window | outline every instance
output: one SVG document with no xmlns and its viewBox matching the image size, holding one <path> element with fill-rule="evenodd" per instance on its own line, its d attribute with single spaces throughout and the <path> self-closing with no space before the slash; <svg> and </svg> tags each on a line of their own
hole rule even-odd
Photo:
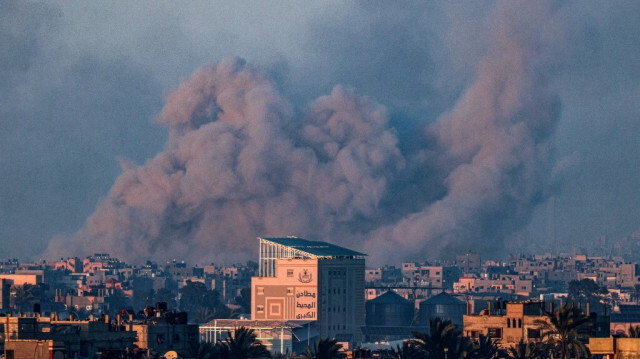
<svg viewBox="0 0 640 359">
<path fill-rule="evenodd" d="M 262 305 L 257 305 L 256 307 L 256 311 L 259 313 L 263 313 L 264 311 L 264 306 Z"/>
<path fill-rule="evenodd" d="M 274 303 L 270 305 L 270 314 L 273 315 L 280 315 L 281 313 L 281 305 L 278 303 Z"/>
<path fill-rule="evenodd" d="M 293 277 L 294 275 L 294 270 L 292 269 L 287 269 L 287 277 Z"/>
<path fill-rule="evenodd" d="M 520 319 L 518 319 L 518 328 L 522 328 L 522 320 Z"/>
<path fill-rule="evenodd" d="M 541 338 L 541 334 L 539 329 L 529 328 L 527 330 L 527 338 L 530 339 L 539 339 Z"/>
<path fill-rule="evenodd" d="M 492 339 L 502 339 L 502 329 L 500 328 L 489 328 L 488 331 L 488 337 Z"/>
<path fill-rule="evenodd" d="M 260 295 L 264 295 L 264 287 L 257 287 L 257 294 Z"/>
<path fill-rule="evenodd" d="M 509 318 L 507 318 L 507 328 L 510 328 L 511 327 L 511 323 Z"/>
</svg>

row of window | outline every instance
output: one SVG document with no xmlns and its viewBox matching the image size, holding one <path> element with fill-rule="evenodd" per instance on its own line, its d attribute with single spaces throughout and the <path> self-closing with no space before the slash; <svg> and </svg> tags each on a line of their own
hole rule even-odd
<svg viewBox="0 0 640 359">
<path fill-rule="evenodd" d="M 502 339 L 502 328 L 488 328 L 487 336 L 492 339 Z M 527 339 L 541 339 L 541 333 L 539 329 L 531 328 L 527 328 Z M 470 331 L 469 334 L 473 339 L 478 339 L 480 332 L 478 331 Z"/>
<path fill-rule="evenodd" d="M 507 318 L 507 328 L 522 328 L 522 319 L 518 319 L 517 322 L 517 327 L 516 324 L 516 319 L 514 318 L 511 319 Z"/>
</svg>

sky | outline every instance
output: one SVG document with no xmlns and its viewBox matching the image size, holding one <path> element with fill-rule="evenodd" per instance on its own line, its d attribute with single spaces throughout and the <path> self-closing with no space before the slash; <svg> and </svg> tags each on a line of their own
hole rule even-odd
<svg viewBox="0 0 640 359">
<path fill-rule="evenodd" d="M 179 257 L 202 262 L 254 259 L 257 236 L 295 235 L 340 244 L 368 253 L 372 262 L 444 258 L 469 250 L 496 256 L 518 251 L 570 251 L 604 235 L 614 242 L 639 230 L 640 126 L 640 5 L 633 2 L 430 2 L 426 3 L 352 2 L 125 2 L 91 3 L 68 1 L 8 1 L 0 2 L 0 192 L 0 246 L 3 257 L 44 258 L 107 251 L 133 261 Z"/>
</svg>

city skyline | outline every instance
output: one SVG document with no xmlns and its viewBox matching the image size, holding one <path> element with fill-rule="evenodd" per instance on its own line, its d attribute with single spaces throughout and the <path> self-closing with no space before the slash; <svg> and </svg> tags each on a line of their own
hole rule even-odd
<svg viewBox="0 0 640 359">
<path fill-rule="evenodd" d="M 64 2 L 7 2 L 0 5 L 0 40 L 9 50 L 0 55 L 0 123 L 0 245 L 6 257 L 40 258 L 108 251 L 127 260 L 182 258 L 196 262 L 241 261 L 253 257 L 254 237 L 294 235 L 333 243 L 371 254 L 372 264 L 451 257 L 469 250 L 496 257 L 516 251 L 565 253 L 577 248 L 626 246 L 638 241 L 638 150 L 636 134 L 640 127 L 637 53 L 639 38 L 637 4 L 489 2 L 469 4 L 406 4 L 402 7 L 382 3 L 252 4 L 159 4 L 155 6 L 115 4 L 86 4 L 81 9 Z"/>
</svg>

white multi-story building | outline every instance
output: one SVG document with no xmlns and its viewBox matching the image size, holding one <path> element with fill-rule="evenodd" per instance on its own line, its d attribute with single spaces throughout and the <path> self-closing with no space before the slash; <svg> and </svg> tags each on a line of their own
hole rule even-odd
<svg viewBox="0 0 640 359">
<path fill-rule="evenodd" d="M 311 241 L 294 237 L 284 238 L 259 238 L 260 248 L 259 271 L 258 276 L 252 278 L 252 306 L 251 315 L 253 320 L 285 320 L 315 321 L 320 336 L 334 338 L 355 343 L 361 341 L 361 327 L 365 325 L 364 289 L 365 255 L 354 251 L 325 242 Z"/>
</svg>

